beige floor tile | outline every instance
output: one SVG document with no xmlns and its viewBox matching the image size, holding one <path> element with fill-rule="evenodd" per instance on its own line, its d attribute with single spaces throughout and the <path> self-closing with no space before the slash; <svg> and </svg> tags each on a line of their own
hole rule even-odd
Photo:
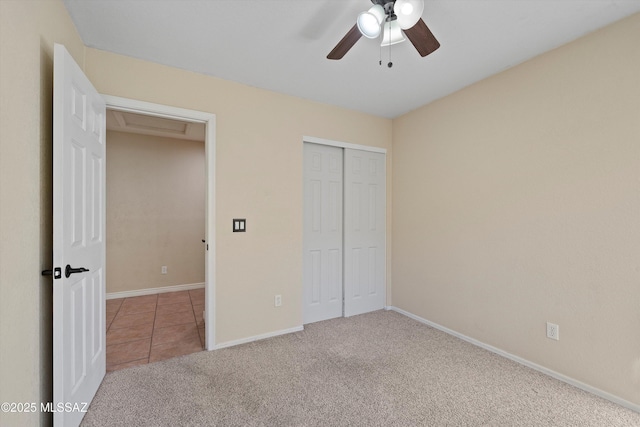
<svg viewBox="0 0 640 427">
<path fill-rule="evenodd" d="M 205 302 L 204 298 L 192 298 L 191 303 L 193 305 L 204 305 L 205 303 Z"/>
<path fill-rule="evenodd" d="M 189 303 L 191 302 L 189 294 L 189 291 L 181 291 L 177 292 L 162 293 L 158 295 L 158 305 L 174 304 L 181 303 Z"/>
<path fill-rule="evenodd" d="M 205 290 L 203 287 L 202 289 L 190 290 L 189 292 L 192 304 L 194 305 L 199 304 L 204 304 L 205 298 Z"/>
<path fill-rule="evenodd" d="M 199 327 L 198 330 L 199 335 L 203 349 L 205 349 L 206 345 L 205 332 L 205 328 L 203 327 Z"/>
<path fill-rule="evenodd" d="M 151 345 L 151 338 L 145 339 L 125 343 L 108 345 L 106 349 L 108 364 L 111 366 L 142 359 L 149 356 L 149 353 Z"/>
<path fill-rule="evenodd" d="M 162 315 L 167 313 L 191 310 L 192 306 L 190 302 L 182 302 L 182 303 L 159 305 L 157 308 L 157 313 Z"/>
<path fill-rule="evenodd" d="M 123 306 L 143 304 L 153 302 L 157 302 L 158 297 L 157 293 L 152 295 L 144 295 L 135 297 L 131 297 L 125 298 L 124 303 L 123 301 Z"/>
<path fill-rule="evenodd" d="M 147 357 L 140 359 L 115 365 L 109 365 L 109 363 L 107 363 L 107 367 L 106 368 L 107 372 L 111 372 L 117 370 L 123 369 L 135 366 L 143 365 L 144 364 L 148 364 L 148 357 Z"/>
<path fill-rule="evenodd" d="M 154 327 L 159 328 L 182 324 L 191 323 L 195 324 L 195 320 L 194 315 L 192 309 L 187 311 L 183 311 L 166 313 L 160 314 L 159 312 L 156 316 Z"/>
<path fill-rule="evenodd" d="M 115 299 L 107 300 L 106 303 L 106 312 L 109 313 L 117 313 L 121 306 L 124 300 L 124 298 L 118 298 L 120 299 Z"/>
<path fill-rule="evenodd" d="M 107 332 L 107 370 L 111 371 L 197 352 L 204 348 L 205 334 L 202 312 L 204 308 L 205 289 L 192 290 L 109 300 L 107 302 L 106 324 Z"/>
<path fill-rule="evenodd" d="M 123 328 L 134 326 L 140 324 L 153 324 L 155 316 L 155 312 L 147 312 L 143 313 L 131 314 L 127 315 L 119 312 L 118 314 L 111 324 L 110 329 L 114 329 Z"/>
<path fill-rule="evenodd" d="M 134 304 L 123 304 L 119 312 L 126 315 L 131 314 L 141 313 L 148 312 L 152 312 L 156 310 L 156 301 L 151 301 L 149 302 L 142 302 Z"/>
<path fill-rule="evenodd" d="M 106 330 L 108 331 L 113 321 L 117 314 L 117 312 L 107 312 L 106 315 Z"/>
<path fill-rule="evenodd" d="M 200 297 L 204 297 L 205 293 L 205 289 L 203 286 L 202 288 L 194 289 L 188 291 L 191 297 L 195 297 L 193 296 Z"/>
<path fill-rule="evenodd" d="M 193 322 L 185 324 L 177 325 L 161 328 L 155 328 L 153 332 L 152 342 L 152 346 L 179 341 L 190 340 L 194 341 L 199 338 L 197 327 Z"/>
<path fill-rule="evenodd" d="M 107 332 L 106 339 L 107 345 L 123 343 L 152 337 L 153 329 L 153 323 L 144 322 L 146 323 L 136 324 L 123 328 L 115 329 L 111 329 Z"/>
<path fill-rule="evenodd" d="M 204 305 L 194 305 L 193 308 L 194 313 L 196 320 L 197 326 L 199 327 L 203 327 L 204 325 L 203 310 L 204 312 Z"/>
<path fill-rule="evenodd" d="M 188 340 L 178 341 L 159 345 L 151 347 L 151 352 L 149 358 L 150 363 L 196 352 L 203 350 L 199 339 L 196 340 L 190 339 Z"/>
</svg>

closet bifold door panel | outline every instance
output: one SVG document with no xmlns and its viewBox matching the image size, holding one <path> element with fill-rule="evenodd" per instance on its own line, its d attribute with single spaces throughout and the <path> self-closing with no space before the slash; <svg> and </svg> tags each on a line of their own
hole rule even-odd
<svg viewBox="0 0 640 427">
<path fill-rule="evenodd" d="M 330 146 L 304 142 L 304 170 L 303 271 L 303 323 L 305 324 L 343 316 L 343 268 L 343 149 Z"/>
<path fill-rule="evenodd" d="M 386 300 L 386 169 L 386 154 L 353 149 L 344 149 L 344 316 L 347 317 L 384 308 Z"/>
</svg>

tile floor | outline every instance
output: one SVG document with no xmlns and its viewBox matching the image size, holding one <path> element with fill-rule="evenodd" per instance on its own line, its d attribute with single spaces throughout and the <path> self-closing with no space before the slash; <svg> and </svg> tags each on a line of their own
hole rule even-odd
<svg viewBox="0 0 640 427">
<path fill-rule="evenodd" d="M 203 317 L 205 289 L 192 290 L 109 300 L 106 301 L 106 324 L 107 328 L 106 341 L 107 347 L 106 358 L 107 372 L 124 368 L 158 361 L 203 350 L 204 346 L 204 322 Z"/>
</svg>

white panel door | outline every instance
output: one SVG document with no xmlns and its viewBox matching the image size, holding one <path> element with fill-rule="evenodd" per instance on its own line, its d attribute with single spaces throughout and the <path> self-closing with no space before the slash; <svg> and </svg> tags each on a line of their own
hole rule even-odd
<svg viewBox="0 0 640 427">
<path fill-rule="evenodd" d="M 335 147 L 309 143 L 304 143 L 304 225 L 303 292 L 304 296 L 303 319 L 304 324 L 342 316 L 343 304 L 342 270 L 343 242 L 342 236 L 343 228 L 343 150 Z"/>
<path fill-rule="evenodd" d="M 64 47 L 56 44 L 54 50 L 53 230 L 54 249 L 53 258 L 54 271 L 53 290 L 53 343 L 54 405 L 76 405 L 81 409 L 90 403 L 105 374 L 106 363 L 105 292 L 105 103 Z M 54 426 L 79 426 L 84 414 L 80 411 L 55 411 Z"/>
<path fill-rule="evenodd" d="M 386 167 L 385 154 L 345 148 L 345 162 L 344 253 L 344 288 L 345 302 L 344 313 L 345 317 L 351 316 L 384 308 L 386 300 L 386 237 L 385 233 L 386 223 Z"/>
</svg>

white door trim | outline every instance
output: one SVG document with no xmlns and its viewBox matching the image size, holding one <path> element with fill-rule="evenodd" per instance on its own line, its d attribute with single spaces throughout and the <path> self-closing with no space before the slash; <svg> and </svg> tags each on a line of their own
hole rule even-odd
<svg viewBox="0 0 640 427">
<path fill-rule="evenodd" d="M 216 118 L 215 114 L 152 103 L 143 101 L 107 95 L 102 95 L 108 109 L 130 112 L 164 118 L 174 119 L 192 122 L 206 123 L 205 149 L 206 163 L 206 212 L 205 239 L 210 248 L 206 253 L 206 279 L 206 297 L 205 306 L 206 316 L 205 320 L 206 328 L 206 350 L 213 350 L 215 346 L 215 314 L 216 310 L 215 285 L 215 252 L 216 248 L 215 241 L 215 167 L 216 143 L 215 135 L 216 125 Z"/>
<path fill-rule="evenodd" d="M 387 149 L 383 148 L 369 146 L 357 144 L 348 143 L 339 141 L 335 141 L 326 139 L 309 136 L 303 136 L 303 142 L 314 143 L 323 145 L 327 145 L 342 148 L 346 148 L 365 151 L 381 153 L 387 154 Z"/>
</svg>

